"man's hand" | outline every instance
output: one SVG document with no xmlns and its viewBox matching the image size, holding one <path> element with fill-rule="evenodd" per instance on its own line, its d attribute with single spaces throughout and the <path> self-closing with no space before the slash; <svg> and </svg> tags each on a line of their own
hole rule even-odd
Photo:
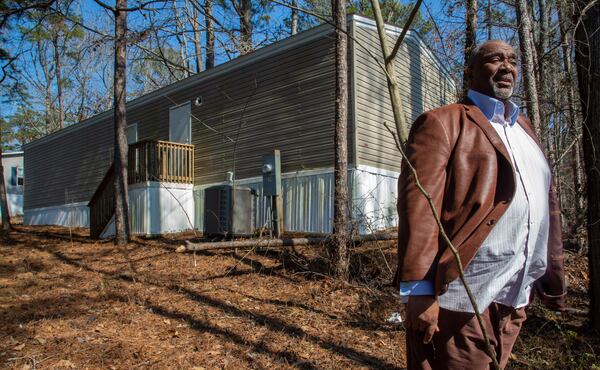
<svg viewBox="0 0 600 370">
<path fill-rule="evenodd" d="M 439 331 L 438 323 L 439 307 L 437 300 L 434 296 L 424 295 L 417 295 L 413 296 L 409 296 L 406 311 L 407 316 L 405 322 L 405 326 L 410 329 L 415 330 L 424 331 L 424 337 L 423 342 L 426 344 L 430 342 L 434 334 Z"/>
</svg>

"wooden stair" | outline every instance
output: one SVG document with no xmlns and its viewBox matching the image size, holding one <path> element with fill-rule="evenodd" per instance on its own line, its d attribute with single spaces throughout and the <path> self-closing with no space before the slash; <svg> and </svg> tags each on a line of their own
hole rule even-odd
<svg viewBox="0 0 600 370">
<path fill-rule="evenodd" d="M 114 181 L 115 177 L 114 162 L 105 175 L 88 204 L 90 219 L 90 236 L 95 239 L 99 238 L 103 231 L 106 227 L 114 214 L 114 201 L 115 197 L 114 190 Z"/>
</svg>

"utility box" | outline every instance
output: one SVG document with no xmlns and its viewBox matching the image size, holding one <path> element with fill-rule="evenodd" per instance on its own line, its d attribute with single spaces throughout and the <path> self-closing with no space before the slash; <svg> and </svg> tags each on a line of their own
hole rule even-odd
<svg viewBox="0 0 600 370">
<path fill-rule="evenodd" d="M 273 154 L 267 155 L 262 158 L 263 191 L 263 196 L 279 196 L 281 191 L 281 166 L 280 151 L 275 149 Z"/>
<path fill-rule="evenodd" d="M 229 236 L 237 236 L 252 235 L 254 227 L 254 206 L 252 190 L 248 188 L 240 188 L 236 187 L 234 192 L 232 185 L 220 185 L 205 189 L 204 229 L 204 233 L 208 235 Z"/>
</svg>

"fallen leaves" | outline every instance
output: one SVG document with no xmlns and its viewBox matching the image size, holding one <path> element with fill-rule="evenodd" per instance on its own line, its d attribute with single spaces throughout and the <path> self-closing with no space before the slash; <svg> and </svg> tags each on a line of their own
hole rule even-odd
<svg viewBox="0 0 600 370">
<path fill-rule="evenodd" d="M 22 344 L 16 345 L 17 346 L 13 347 L 13 350 L 18 351 L 20 351 L 24 349 L 25 347 L 25 343 L 20 343 Z"/>
<path fill-rule="evenodd" d="M 76 368 L 75 364 L 69 360 L 63 359 L 59 360 L 54 366 L 54 368 Z"/>
</svg>

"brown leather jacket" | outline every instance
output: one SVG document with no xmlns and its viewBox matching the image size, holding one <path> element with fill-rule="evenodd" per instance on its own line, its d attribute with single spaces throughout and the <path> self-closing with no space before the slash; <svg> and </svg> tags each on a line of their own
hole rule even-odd
<svg viewBox="0 0 600 370">
<path fill-rule="evenodd" d="M 481 111 L 470 100 L 466 99 L 460 103 L 448 105 L 425 113 L 413 123 L 406 147 L 407 158 L 416 169 L 419 182 L 430 195 L 440 217 L 443 227 L 453 244 L 458 250 L 463 266 L 467 266 L 499 218 L 504 214 L 515 192 L 515 179 L 511 161 L 506 148 L 498 134 Z M 399 181 L 398 200 L 399 229 L 398 246 L 398 268 L 393 283 L 398 287 L 401 281 L 429 280 L 435 282 L 436 296 L 447 290 L 447 285 L 459 276 L 457 264 L 450 250 L 439 234 L 439 230 L 427 200 L 417 188 L 410 170 L 404 160 Z M 536 290 L 547 305 L 556 309 L 564 308 L 565 286 L 560 211 L 554 187 L 549 192 L 550 226 L 548 245 L 548 267 L 545 275 L 536 282 Z M 527 118 L 519 116 L 517 122 L 539 143 Z"/>
</svg>

